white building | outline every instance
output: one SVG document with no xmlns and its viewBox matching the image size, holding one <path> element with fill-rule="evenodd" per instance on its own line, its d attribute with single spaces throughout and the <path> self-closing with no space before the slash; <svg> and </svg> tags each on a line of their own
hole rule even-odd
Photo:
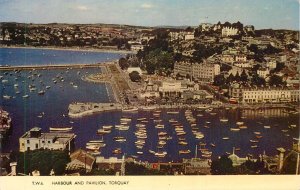
<svg viewBox="0 0 300 190">
<path fill-rule="evenodd" d="M 298 89 L 294 89 L 292 90 L 291 91 L 291 102 L 299 102 L 300 100 L 300 90 Z"/>
<path fill-rule="evenodd" d="M 245 31 L 248 32 L 254 32 L 255 29 L 253 25 L 246 25 L 244 28 Z"/>
<path fill-rule="evenodd" d="M 232 163 L 233 167 L 239 166 L 246 162 L 246 161 L 250 160 L 249 157 L 240 157 L 235 154 L 235 148 L 233 148 L 233 153 L 227 157 L 232 160 Z M 251 159 L 251 161 L 258 161 L 255 159 Z"/>
<path fill-rule="evenodd" d="M 275 69 L 277 65 L 277 64 L 276 60 L 271 60 L 267 62 L 266 66 L 270 69 Z"/>
<path fill-rule="evenodd" d="M 220 74 L 220 65 L 216 64 L 203 63 L 201 64 L 193 64 L 192 67 L 192 75 L 194 78 L 195 79 L 205 82 L 213 82 L 215 76 Z"/>
<path fill-rule="evenodd" d="M 159 93 L 160 93 L 162 97 L 181 97 L 183 90 L 182 91 L 182 86 L 180 81 L 175 81 L 175 80 L 173 81 L 163 81 L 161 87 L 159 87 Z"/>
<path fill-rule="evenodd" d="M 266 68 L 262 68 L 257 70 L 257 74 L 261 77 L 265 79 L 265 77 L 266 79 L 269 74 L 270 74 L 270 70 Z"/>
<path fill-rule="evenodd" d="M 223 54 L 221 58 L 222 61 L 226 63 L 231 63 L 231 65 L 234 61 L 235 60 L 233 55 L 225 54 Z"/>
<path fill-rule="evenodd" d="M 235 61 L 238 62 L 246 62 L 247 60 L 247 56 L 245 55 L 239 54 L 241 55 L 236 55 L 235 57 Z"/>
<path fill-rule="evenodd" d="M 269 87 L 271 88 L 244 88 L 243 90 L 242 97 L 242 101 L 247 103 L 251 103 L 270 102 L 291 102 L 291 90 L 282 88 L 273 88 Z"/>
<path fill-rule="evenodd" d="M 242 36 L 242 40 L 245 41 L 249 41 L 247 42 L 253 41 L 253 37 L 251 36 Z"/>
<path fill-rule="evenodd" d="M 36 127 L 31 129 L 31 130 L 27 132 L 19 138 L 19 145 L 20 147 L 19 151 L 22 152 L 33 150 L 41 149 L 60 150 L 67 150 L 70 152 L 73 150 L 74 146 L 74 140 L 76 136 L 75 134 L 71 133 L 41 133 L 41 128 Z"/>
<path fill-rule="evenodd" d="M 276 103 L 287 102 L 299 102 L 299 100 L 300 94 L 299 96 L 300 91 L 299 89 L 289 88 L 283 87 L 285 88 L 279 87 L 244 87 L 237 84 L 234 84 L 229 87 L 229 96 L 239 102 L 252 103 L 261 103 L 272 102 Z"/>
<path fill-rule="evenodd" d="M 186 32 L 184 35 L 184 40 L 194 40 L 194 33 L 192 32 Z"/>
<path fill-rule="evenodd" d="M 144 45 L 136 44 L 132 45 L 131 46 L 131 51 L 136 51 L 143 50 L 144 49 Z"/>
<path fill-rule="evenodd" d="M 222 29 L 222 36 L 226 36 L 225 37 L 229 36 L 233 36 L 238 34 L 238 29 L 237 28 L 229 27 L 225 27 L 223 28 Z"/>
<path fill-rule="evenodd" d="M 234 63 L 235 66 L 243 68 L 251 68 L 252 66 L 253 65 L 248 62 L 237 62 L 239 63 Z"/>
<path fill-rule="evenodd" d="M 179 40 L 193 40 L 194 38 L 194 33 L 192 32 L 188 32 L 182 31 L 180 32 L 171 32 L 169 33 L 170 39 L 170 41 Z"/>
<path fill-rule="evenodd" d="M 192 64 L 189 62 L 175 62 L 174 67 L 174 72 L 173 70 L 175 77 L 178 73 L 180 76 L 187 77 L 185 76 L 190 75 L 191 77 L 192 73 Z"/>
<path fill-rule="evenodd" d="M 215 76 L 220 74 L 220 65 L 216 64 L 206 63 L 197 63 L 193 64 L 188 62 L 176 62 L 174 65 L 174 74 L 176 75 L 178 74 L 185 77 L 188 76 L 192 77 L 196 80 L 197 80 L 205 82 L 213 82 Z"/>
<path fill-rule="evenodd" d="M 204 31 L 209 31 L 213 26 L 213 24 L 209 23 L 202 23 L 201 25 L 200 23 L 201 30 Z"/>
<path fill-rule="evenodd" d="M 147 42 L 153 39 L 155 39 L 155 36 L 142 36 L 141 39 L 143 41 L 147 41 Z"/>
<path fill-rule="evenodd" d="M 182 39 L 179 32 L 171 32 L 169 33 L 170 41 L 178 40 Z"/>
<path fill-rule="evenodd" d="M 158 86 L 159 85 L 153 84 L 150 80 L 149 82 L 145 87 L 144 89 L 140 91 L 139 96 L 139 97 L 144 99 L 145 98 L 152 98 L 159 97 Z"/>
</svg>

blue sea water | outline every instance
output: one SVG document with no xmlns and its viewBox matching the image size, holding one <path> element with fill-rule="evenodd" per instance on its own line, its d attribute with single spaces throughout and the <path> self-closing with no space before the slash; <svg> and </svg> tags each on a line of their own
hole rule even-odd
<svg viewBox="0 0 300 190">
<path fill-rule="evenodd" d="M 97 63 L 106 61 L 110 61 L 118 59 L 125 55 L 118 53 L 96 52 L 89 51 L 57 50 L 46 49 L 22 48 L 0 48 L 0 65 L 7 65 L 11 66 L 16 65 L 37 65 L 60 64 L 74 64 L 93 63 Z"/>
<path fill-rule="evenodd" d="M 13 121 L 13 130 L 8 142 L 2 148 L 3 153 L 19 149 L 18 138 L 33 127 L 41 127 L 43 132 L 49 132 L 49 127 L 58 126 L 72 126 L 76 136 L 76 148 L 85 148 L 85 143 L 91 140 L 102 138 L 95 133 L 104 125 L 113 125 L 120 124 L 120 117 L 131 117 L 132 121 L 128 131 L 119 131 L 114 129 L 111 134 L 104 135 L 104 140 L 107 145 L 101 151 L 101 155 L 107 157 L 114 156 L 111 151 L 119 147 L 127 155 L 136 155 L 137 150 L 134 143 L 137 139 L 134 134 L 137 118 L 145 117 L 149 121 L 146 125 L 148 137 L 145 146 L 142 150 L 144 154 L 137 157 L 139 160 L 154 162 L 159 160 L 149 153 L 149 150 L 157 151 L 158 132 L 162 130 L 154 128 L 153 112 L 141 111 L 137 113 L 126 114 L 119 111 L 113 112 L 101 113 L 81 118 L 73 119 L 68 117 L 68 105 L 73 102 L 113 102 L 114 98 L 110 95 L 111 88 L 105 84 L 96 84 L 87 82 L 80 79 L 85 75 L 102 71 L 99 69 L 68 69 L 63 70 L 42 70 L 14 72 L 0 72 L 1 77 L 9 82 L 0 83 L 0 106 L 11 114 Z M 264 152 L 269 155 L 275 155 L 277 147 L 291 148 L 293 139 L 299 136 L 299 115 L 289 115 L 278 109 L 273 110 L 274 114 L 268 116 L 269 110 L 262 110 L 262 114 L 248 115 L 242 110 L 215 109 L 216 116 L 204 111 L 193 111 L 194 117 L 197 117 L 197 129 L 204 133 L 205 137 L 197 141 L 192 134 L 192 130 L 184 115 L 184 108 L 177 114 L 167 114 L 167 110 L 162 110 L 160 118 L 165 126 L 164 130 L 173 139 L 168 141 L 163 151 L 169 153 L 160 162 L 179 161 L 183 158 L 190 158 L 195 156 L 196 144 L 200 149 L 199 142 L 206 143 L 206 148 L 213 152 L 213 158 L 232 151 L 233 147 L 242 149 L 235 153 L 240 156 L 245 156 L 249 154 L 258 155 Z M 0 49 L 0 59 L 12 61 L 0 62 L 3 65 L 10 63 L 9 65 L 34 64 L 82 63 L 83 59 L 87 63 L 94 63 L 117 58 L 121 56 L 120 54 L 97 53 L 83 54 L 79 52 L 44 50 L 28 49 L 26 54 L 27 60 L 22 63 L 23 49 Z M 186 132 L 186 138 L 188 145 L 184 146 L 178 145 L 178 138 L 169 121 L 173 117 L 183 125 Z M 236 126 L 236 121 L 243 121 L 248 128 L 235 133 L 229 129 Z M 250 139 L 256 139 L 254 132 L 260 132 L 262 137 L 257 144 L 259 148 L 251 148 Z M 124 144 L 111 140 L 116 136 L 124 136 L 128 139 Z M 189 149 L 192 153 L 184 155 L 179 155 L 178 150 Z M 286 128 L 291 124 L 297 124 L 297 128 L 292 130 Z M 227 123 L 220 122 L 221 116 L 230 119 Z M 29 85 L 36 85 L 36 91 L 30 92 Z M 3 99 L 3 95 L 13 96 L 10 100 Z M 38 90 L 45 90 L 45 95 L 38 95 Z M 265 129 L 263 125 L 270 125 L 271 129 Z M 42 118 L 38 117 L 41 113 L 45 113 Z M 229 140 L 223 140 L 222 137 L 229 137 Z M 195 116 L 201 112 L 202 117 Z M 52 58 L 44 58 L 47 54 Z M 23 99 L 22 95 L 30 95 Z M 51 57 L 53 53 L 58 56 Z M 214 148 L 210 143 L 216 144 Z M 51 86 L 48 90 L 45 86 Z M 197 151 L 199 157 L 201 152 Z M 281 130 L 288 130 L 286 133 Z M 18 83 L 18 87 L 13 86 Z M 21 94 L 16 94 L 17 90 Z M 13 56 L 6 54 L 15 54 Z"/>
</svg>

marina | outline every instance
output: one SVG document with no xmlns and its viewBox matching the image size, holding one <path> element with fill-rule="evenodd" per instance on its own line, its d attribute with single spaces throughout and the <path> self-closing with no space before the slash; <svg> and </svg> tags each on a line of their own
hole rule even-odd
<svg viewBox="0 0 300 190">
<path fill-rule="evenodd" d="M 242 108 L 221 107 L 214 105 L 193 105 L 189 106 L 183 105 L 147 106 L 149 105 L 124 106 L 116 101 L 116 96 L 119 92 L 115 90 L 117 84 L 100 83 L 83 80 L 86 76 L 108 71 L 103 67 L 95 68 L 79 68 L 65 67 L 65 68 L 45 70 L 41 69 L 0 71 L 0 75 L 2 80 L 0 94 L 2 98 L 0 102 L 4 109 L 11 113 L 15 129 L 9 138 L 9 143 L 4 144 L 3 150 L 8 152 L 19 148 L 18 139 L 22 134 L 35 126 L 41 127 L 43 132 L 56 131 L 70 131 L 76 134 L 76 147 L 88 150 L 94 155 L 100 155 L 106 157 L 116 156 L 120 159 L 123 154 L 134 157 L 138 160 L 153 162 L 161 161 L 166 162 L 179 162 L 184 158 L 191 158 L 195 156 L 195 150 L 197 146 L 208 145 L 197 153 L 203 158 L 216 158 L 231 151 L 233 147 L 240 147 L 239 155 L 244 156 L 250 153 L 256 156 L 264 152 L 275 156 L 277 147 L 290 147 L 293 139 L 299 136 L 298 115 L 286 108 L 266 108 L 259 110 L 263 113 L 273 113 L 267 118 L 250 114 Z M 59 128 L 54 129 L 54 126 L 64 126 Z"/>
</svg>

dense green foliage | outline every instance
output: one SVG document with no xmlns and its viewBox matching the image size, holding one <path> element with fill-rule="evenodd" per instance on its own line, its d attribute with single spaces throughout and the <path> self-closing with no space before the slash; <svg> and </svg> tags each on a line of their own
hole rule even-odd
<svg viewBox="0 0 300 190">
<path fill-rule="evenodd" d="M 241 174 L 252 174 L 250 175 L 257 174 L 270 174 L 270 173 L 266 167 L 265 166 L 264 162 L 259 160 L 255 161 L 248 160 L 240 166 Z"/>
<path fill-rule="evenodd" d="M 116 172 L 114 170 L 110 169 L 106 170 L 102 169 L 92 169 L 92 171 L 86 175 L 94 175 L 92 176 L 101 175 L 101 176 L 106 175 L 106 176 L 109 175 L 115 175 Z"/>
<path fill-rule="evenodd" d="M 171 53 L 164 51 L 161 49 L 155 49 L 157 50 L 150 51 L 145 57 L 144 64 L 145 68 L 149 75 L 150 74 L 154 74 L 156 72 L 163 74 L 161 73 L 171 73 L 173 69 L 174 65 L 173 61 L 173 57 Z"/>
<path fill-rule="evenodd" d="M 251 82 L 252 85 L 261 86 L 265 86 L 266 84 L 266 83 L 265 79 L 261 77 L 256 73 L 252 75 Z"/>
<path fill-rule="evenodd" d="M 55 175 L 63 175 L 65 171 L 65 168 L 68 162 L 70 162 L 70 158 L 67 152 L 62 151 L 40 150 L 36 150 L 34 151 L 27 151 L 23 153 L 20 153 L 16 155 L 16 159 L 18 162 L 17 168 L 17 172 L 20 173 L 28 174 L 35 170 L 38 170 L 42 176 L 48 176 L 53 168 Z"/>
<path fill-rule="evenodd" d="M 194 61 L 202 62 L 205 58 L 206 59 L 211 56 L 215 54 L 221 54 L 222 50 L 222 47 L 220 46 L 213 47 L 209 46 L 207 46 L 200 44 L 195 44 L 195 50 L 197 50 L 193 53 L 193 57 Z"/>
<path fill-rule="evenodd" d="M 130 76 L 131 81 L 135 82 L 139 82 L 141 79 L 141 77 L 137 71 L 132 71 L 134 72 L 129 73 L 129 78 Z"/>
<path fill-rule="evenodd" d="M 127 164 L 126 162 L 125 169 L 125 175 L 164 175 L 164 173 L 160 172 L 161 171 L 151 169 L 147 169 L 145 166 L 141 165 L 135 164 L 132 162 L 128 162 Z"/>
<path fill-rule="evenodd" d="M 297 156 L 297 154 L 292 154 L 290 155 L 286 158 L 286 159 L 282 169 L 282 172 L 280 173 L 285 174 L 295 174 L 296 172 Z"/>
<path fill-rule="evenodd" d="M 129 67 L 128 60 L 122 57 L 122 58 L 119 59 L 119 65 L 122 70 L 124 70 L 128 68 Z"/>
<path fill-rule="evenodd" d="M 269 85 L 272 86 L 276 85 L 277 86 L 282 85 L 286 85 L 286 82 L 283 81 L 282 77 L 281 77 L 277 75 L 271 75 L 269 81 Z"/>
<path fill-rule="evenodd" d="M 211 173 L 214 175 L 223 175 L 234 174 L 234 169 L 232 163 L 232 162 L 227 156 L 223 155 L 220 159 L 214 160 L 212 161 L 211 168 Z"/>
</svg>

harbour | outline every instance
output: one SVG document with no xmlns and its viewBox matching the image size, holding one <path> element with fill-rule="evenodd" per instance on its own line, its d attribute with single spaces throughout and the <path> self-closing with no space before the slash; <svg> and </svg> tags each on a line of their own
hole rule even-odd
<svg viewBox="0 0 300 190">
<path fill-rule="evenodd" d="M 123 81 L 121 71 L 111 68 L 110 64 L 101 63 L 101 64 L 64 65 L 59 68 L 54 65 L 44 70 L 45 65 L 35 66 L 27 70 L 12 66 L 9 71 L 1 70 L 1 106 L 11 114 L 13 119 L 14 129 L 6 144 L 1 149 L 6 152 L 17 150 L 19 146 L 18 139 L 25 132 L 34 127 L 40 127 L 43 132 L 48 132 L 56 126 L 60 126 L 60 132 L 68 131 L 76 134 L 76 148 L 87 149 L 93 153 L 107 158 L 113 156 L 120 158 L 124 155 L 133 157 L 138 160 L 152 162 L 181 162 L 183 158 L 192 158 L 196 156 L 204 158 L 216 158 L 221 155 L 232 152 L 234 146 L 239 152 L 239 156 L 245 156 L 249 154 L 256 156 L 264 152 L 275 156 L 278 145 L 286 148 L 291 147 L 293 138 L 299 137 L 298 125 L 298 115 L 290 113 L 291 108 L 287 106 L 273 105 L 264 105 L 256 108 L 236 105 L 208 105 L 202 104 L 186 105 L 182 104 L 166 105 L 138 105 L 134 107 L 126 107 L 120 93 L 130 88 L 119 81 Z M 115 75 L 113 81 L 108 78 L 111 74 Z M 98 146 L 98 140 L 106 145 Z M 101 76 L 91 80 L 90 76 Z M 80 110 L 87 111 L 84 115 Z M 265 112 L 267 117 L 261 117 Z M 292 125 L 297 127 L 288 128 Z M 106 126 L 111 126 L 109 130 Z"/>
</svg>

